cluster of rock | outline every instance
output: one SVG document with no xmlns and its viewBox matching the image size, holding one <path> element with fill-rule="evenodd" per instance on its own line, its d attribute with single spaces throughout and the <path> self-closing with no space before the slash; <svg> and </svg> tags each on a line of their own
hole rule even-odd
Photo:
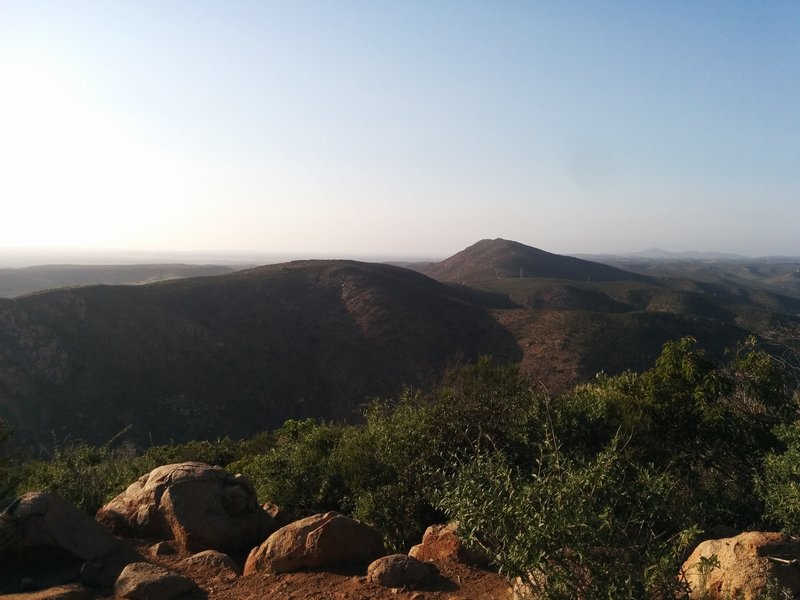
<svg viewBox="0 0 800 600">
<path fill-rule="evenodd" d="M 196 590 L 196 584 L 186 576 L 150 562 L 120 542 L 120 537 L 152 541 L 148 552 L 155 557 L 173 554 L 189 555 L 178 564 L 183 573 L 198 567 L 216 573 L 219 579 L 233 581 L 243 572 L 231 556 L 246 557 L 243 574 L 278 573 L 353 565 L 366 565 L 366 580 L 387 587 L 415 586 L 437 572 L 427 561 L 448 559 L 467 562 L 473 558 L 458 542 L 454 527 L 434 526 L 412 553 L 386 556 L 382 535 L 370 526 L 334 512 L 313 515 L 278 527 L 274 507 L 262 508 L 248 479 L 202 463 L 190 462 L 159 467 L 130 485 L 128 489 L 99 510 L 94 520 L 68 502 L 49 493 L 31 493 L 16 499 L 0 516 L 0 593 L 27 591 L 55 585 L 40 598 L 89 598 L 112 591 L 120 598 L 175 598 Z M 58 568 L 45 573 L 25 567 L 41 563 L 42 555 L 52 555 Z"/>
<path fill-rule="evenodd" d="M 184 574 L 200 567 L 224 582 L 259 573 L 278 573 L 356 565 L 366 566 L 366 581 L 386 587 L 415 587 L 437 573 L 434 562 L 456 562 L 476 566 L 488 566 L 487 556 L 464 545 L 454 524 L 432 526 L 408 554 L 387 555 L 381 534 L 371 526 L 334 512 L 318 514 L 280 526 L 258 503 L 254 489 L 244 476 L 233 476 L 218 467 L 192 462 L 159 467 L 132 484 L 128 489 L 97 512 L 95 520 L 61 498 L 47 493 L 29 493 L 13 501 L 0 515 L 0 594 L 34 590 L 50 586 L 50 590 L 27 596 L 43 600 L 57 598 L 78 600 L 111 593 L 120 598 L 167 600 L 196 592 L 198 585 Z M 800 594 L 800 542 L 780 533 L 750 532 L 735 535 L 729 532 L 726 537 L 701 542 L 684 564 L 679 577 L 691 591 L 691 598 L 717 599 L 728 598 L 758 599 L 782 589 L 792 597 Z M 150 561 L 121 542 L 120 537 L 150 540 L 149 552 L 154 557 L 175 554 L 183 555 L 174 572 Z M 515 588 L 517 598 L 532 597 L 523 585 Z M 245 559 L 243 571 L 231 556 Z"/>
</svg>

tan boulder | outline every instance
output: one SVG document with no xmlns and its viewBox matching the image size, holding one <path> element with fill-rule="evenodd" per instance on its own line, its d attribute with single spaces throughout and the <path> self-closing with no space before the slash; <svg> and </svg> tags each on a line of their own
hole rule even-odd
<svg viewBox="0 0 800 600">
<path fill-rule="evenodd" d="M 0 516 L 0 556 L 6 555 L 19 557 L 30 554 L 36 556 L 43 551 L 54 550 L 87 561 L 106 555 L 118 545 L 118 540 L 88 515 L 66 500 L 53 494 L 42 492 L 27 493 L 16 499 Z"/>
<path fill-rule="evenodd" d="M 192 581 L 176 573 L 159 566 L 142 562 L 128 564 L 118 578 L 114 587 L 114 597 L 119 598 L 127 598 L 133 600 L 169 600 L 180 596 L 194 589 L 195 585 Z"/>
<path fill-rule="evenodd" d="M 490 562 L 489 558 L 480 550 L 467 547 L 458 535 L 458 527 L 456 522 L 445 525 L 433 525 L 427 528 L 423 536 L 422 543 L 412 547 L 408 555 L 422 561 L 436 561 L 461 563 L 476 566 L 487 566 Z"/>
<path fill-rule="evenodd" d="M 743 600 L 757 600 L 766 596 L 767 591 L 776 587 L 789 590 L 792 596 L 800 591 L 800 572 L 792 561 L 800 560 L 800 541 L 780 533 L 766 532 L 746 532 L 734 537 L 710 540 L 700 543 L 682 566 L 681 573 L 691 591 L 690 598 L 695 599 L 714 600 L 739 597 Z"/>
<path fill-rule="evenodd" d="M 334 512 L 314 515 L 291 523 L 275 532 L 260 546 L 253 549 L 247 559 L 244 570 L 245 575 L 261 572 L 279 573 L 295 571 L 310 568 L 317 568 L 370 562 L 376 558 L 385 554 L 385 550 L 381 534 L 370 526 Z"/>
<path fill-rule="evenodd" d="M 221 468 L 197 462 L 187 462 L 158 467 L 135 482 L 122 493 L 98 511 L 95 519 L 119 535 L 131 537 L 155 539 L 174 539 L 181 548 L 194 552 L 211 549 L 234 553 L 250 548 L 264 540 L 274 529 L 270 518 L 259 505 L 252 485 L 243 475 L 232 476 Z"/>
<path fill-rule="evenodd" d="M 415 585 L 430 577 L 435 571 L 435 567 L 404 554 L 394 554 L 376 559 L 367 567 L 367 579 L 372 582 L 387 587 L 402 587 Z"/>
<path fill-rule="evenodd" d="M 237 578 L 240 574 L 240 569 L 230 556 L 214 550 L 207 550 L 192 555 L 184 560 L 183 564 L 190 568 L 195 567 L 200 567 L 205 570 L 212 571 L 216 574 L 216 577 L 227 581 L 231 581 Z"/>
</svg>

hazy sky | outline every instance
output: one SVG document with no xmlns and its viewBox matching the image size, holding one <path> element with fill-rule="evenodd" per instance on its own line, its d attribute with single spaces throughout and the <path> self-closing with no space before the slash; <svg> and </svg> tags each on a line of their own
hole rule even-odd
<svg viewBox="0 0 800 600">
<path fill-rule="evenodd" d="M 647 1 L 360 1 L 72 1 L 0 0 L 0 246 L 101 247 L 158 250 L 230 250 L 445 256 L 485 237 L 505 237 L 555 252 L 622 252 L 657 246 L 672 250 L 717 250 L 755 255 L 800 253 L 800 2 L 796 0 Z"/>
</svg>

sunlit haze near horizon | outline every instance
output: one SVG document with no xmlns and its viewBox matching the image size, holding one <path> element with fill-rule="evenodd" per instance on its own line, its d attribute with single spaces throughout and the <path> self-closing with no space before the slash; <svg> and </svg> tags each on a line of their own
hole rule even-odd
<svg viewBox="0 0 800 600">
<path fill-rule="evenodd" d="M 445 257 L 483 238 L 502 237 L 559 253 L 624 253 L 650 248 L 800 256 L 800 1 L 419 2 L 70 1 L 0 0 L 0 248 L 104 248 L 162 252 L 217 251 Z"/>
</svg>

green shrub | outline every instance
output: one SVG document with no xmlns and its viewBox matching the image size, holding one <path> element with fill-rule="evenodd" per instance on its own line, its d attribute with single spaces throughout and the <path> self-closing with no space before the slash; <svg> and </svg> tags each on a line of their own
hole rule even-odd
<svg viewBox="0 0 800 600">
<path fill-rule="evenodd" d="M 103 504 L 125 489 L 129 484 L 141 475 L 137 467 L 136 454 L 132 447 L 124 445 L 119 448 L 112 448 L 108 445 L 96 447 L 80 442 L 59 445 L 54 449 L 52 457 L 49 461 L 36 460 L 28 461 L 23 465 L 22 481 L 17 485 L 17 494 L 35 491 L 45 491 L 54 493 L 72 502 L 77 506 L 90 514 L 94 514 Z"/>
<path fill-rule="evenodd" d="M 116 444 L 117 440 L 124 436 L 124 431 L 103 446 L 93 446 L 83 442 L 55 444 L 50 460 L 29 460 L 22 464 L 19 480 L 15 486 L 17 494 L 35 491 L 46 491 L 58 494 L 92 515 L 104 504 L 123 491 L 138 478 L 159 466 L 186 461 L 196 461 L 225 466 L 234 459 L 240 457 L 247 445 L 225 438 L 215 441 L 195 441 L 173 446 L 167 445 L 152 447 L 142 454 L 128 443 Z"/>
<path fill-rule="evenodd" d="M 593 383 L 577 387 L 571 397 L 584 406 L 591 406 L 593 401 L 599 403 L 598 418 L 590 431 L 590 437 L 601 439 L 618 429 L 630 438 L 629 451 L 638 464 L 650 464 L 673 473 L 682 486 L 687 503 L 694 507 L 696 520 L 706 525 L 725 523 L 743 528 L 757 520 L 762 508 L 753 488 L 753 473 L 759 469 L 763 456 L 780 445 L 772 430 L 793 412 L 796 406 L 782 365 L 757 348 L 753 339 L 744 344 L 727 365 L 718 365 L 696 348 L 694 339 L 685 338 L 679 341 L 667 343 L 653 368 L 640 374 L 628 373 L 613 377 L 601 375 Z"/>
<path fill-rule="evenodd" d="M 235 441 L 228 437 L 224 437 L 213 441 L 207 440 L 192 441 L 176 445 L 163 445 L 150 447 L 139 456 L 136 461 L 138 468 L 143 474 L 162 465 L 193 461 L 205 463 L 211 465 L 218 465 L 224 468 L 234 461 L 242 457 L 247 450 L 245 442 Z"/>
<path fill-rule="evenodd" d="M 312 419 L 287 421 L 281 429 L 273 432 L 274 444 L 267 452 L 243 457 L 229 465 L 230 470 L 244 474 L 252 481 L 261 501 L 271 501 L 281 506 L 294 516 L 300 516 L 310 511 L 323 511 L 334 510 L 349 512 L 351 508 L 347 502 L 347 494 L 341 484 L 339 476 L 331 462 L 331 455 L 345 428 L 341 426 L 319 423 Z"/>
<path fill-rule="evenodd" d="M 674 493 L 675 481 L 667 474 L 633 464 L 616 438 L 610 446 L 589 462 L 575 462 L 560 453 L 557 440 L 542 445 L 540 457 L 529 470 L 511 467 L 502 452 L 482 453 L 463 463 L 446 485 L 440 498 L 440 505 L 451 518 L 458 521 L 460 530 L 467 541 L 484 549 L 503 573 L 510 577 L 520 577 L 538 599 L 602 598 L 613 599 L 640 599 L 648 596 L 673 597 L 682 590 L 676 579 L 682 537 L 676 535 L 690 523 Z"/>
<path fill-rule="evenodd" d="M 800 420 L 779 428 L 778 433 L 779 439 L 786 445 L 783 450 L 770 453 L 764 459 L 762 472 L 756 475 L 756 487 L 759 497 L 764 501 L 764 516 L 770 521 L 777 524 L 792 535 L 800 535 Z"/>
</svg>

